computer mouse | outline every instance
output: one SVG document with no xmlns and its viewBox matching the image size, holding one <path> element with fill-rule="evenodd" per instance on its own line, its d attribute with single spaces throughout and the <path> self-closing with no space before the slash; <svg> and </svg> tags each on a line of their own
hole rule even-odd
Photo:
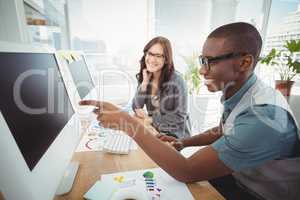
<svg viewBox="0 0 300 200">
<path fill-rule="evenodd" d="M 140 187 L 136 185 L 134 186 L 123 188 L 118 189 L 115 193 L 113 193 L 111 200 L 124 200 L 128 199 L 141 200 L 148 200 L 145 189 L 142 187 Z"/>
</svg>

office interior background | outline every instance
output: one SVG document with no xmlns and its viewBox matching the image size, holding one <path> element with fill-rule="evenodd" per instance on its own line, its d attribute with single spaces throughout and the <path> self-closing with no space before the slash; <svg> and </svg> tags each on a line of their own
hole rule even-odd
<svg viewBox="0 0 300 200">
<path fill-rule="evenodd" d="M 164 0 L 112 0 L 108 1 L 102 0 L 0 0 L 0 40 L 5 41 L 37 45 L 47 49 L 60 50 L 79 50 L 85 53 L 93 79 L 101 87 L 102 99 L 128 106 L 136 88 L 136 80 L 135 75 L 139 69 L 139 61 L 143 53 L 143 47 L 150 39 L 158 35 L 166 37 L 172 42 L 176 70 L 184 74 L 188 67 L 183 58 L 201 54 L 201 49 L 206 37 L 214 28 L 227 23 L 239 21 L 249 22 L 255 26 L 260 32 L 264 41 L 263 55 L 272 48 L 282 48 L 284 40 L 295 39 L 300 39 L 300 0 L 294 0 Z M 221 110 L 221 105 L 219 101 L 220 94 L 211 93 L 207 91 L 205 87 L 201 87 L 199 94 L 193 93 L 189 95 L 189 109 L 192 120 L 194 134 L 217 123 Z M 278 74 L 271 68 L 259 65 L 256 70 L 257 75 L 272 87 Z M 293 94 L 300 93 L 298 81 L 292 90 Z"/>
</svg>

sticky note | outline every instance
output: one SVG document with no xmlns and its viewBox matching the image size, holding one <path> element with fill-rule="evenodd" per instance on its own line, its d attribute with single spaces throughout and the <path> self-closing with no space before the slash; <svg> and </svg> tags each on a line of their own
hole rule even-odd
<svg viewBox="0 0 300 200">
<path fill-rule="evenodd" d="M 115 178 L 114 176 L 114 181 L 119 182 L 117 183 L 122 183 L 124 180 L 124 176 L 116 176 Z"/>
</svg>

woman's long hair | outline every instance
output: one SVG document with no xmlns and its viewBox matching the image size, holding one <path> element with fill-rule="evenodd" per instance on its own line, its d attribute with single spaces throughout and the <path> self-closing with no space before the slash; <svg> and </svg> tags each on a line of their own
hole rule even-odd
<svg viewBox="0 0 300 200">
<path fill-rule="evenodd" d="M 144 53 L 140 61 L 140 70 L 138 74 L 136 74 L 136 78 L 137 78 L 139 84 L 141 84 L 143 80 L 143 71 L 146 67 L 145 59 L 146 55 L 146 54 L 151 47 L 156 44 L 160 44 L 161 45 L 163 49 L 164 63 L 160 77 L 159 84 L 158 88 L 162 91 L 163 89 L 164 83 L 167 83 L 170 79 L 172 75 L 174 72 L 174 68 L 172 50 L 170 41 L 166 38 L 160 36 L 154 38 L 147 43 L 143 50 Z"/>
</svg>

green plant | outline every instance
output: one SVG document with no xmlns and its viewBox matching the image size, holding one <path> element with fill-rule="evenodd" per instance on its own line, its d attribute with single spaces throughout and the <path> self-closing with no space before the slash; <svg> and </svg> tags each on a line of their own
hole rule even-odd
<svg viewBox="0 0 300 200">
<path fill-rule="evenodd" d="M 201 80 L 199 72 L 199 66 L 198 57 L 196 53 L 192 54 L 194 55 L 188 56 L 182 56 L 188 68 L 184 75 L 184 79 L 188 82 L 187 83 L 189 89 L 189 93 L 192 94 L 193 92 L 197 94 L 198 94 L 200 90 L 200 86 Z"/>
<path fill-rule="evenodd" d="M 291 81 L 299 72 L 300 74 L 300 64 L 299 60 L 296 59 L 296 54 L 300 52 L 300 40 L 289 40 L 291 41 L 286 41 L 285 46 L 284 44 L 285 49 L 280 51 L 273 49 L 269 52 L 270 53 L 260 60 L 261 63 L 266 65 L 275 66 L 279 73 L 281 81 L 282 80 Z"/>
</svg>

